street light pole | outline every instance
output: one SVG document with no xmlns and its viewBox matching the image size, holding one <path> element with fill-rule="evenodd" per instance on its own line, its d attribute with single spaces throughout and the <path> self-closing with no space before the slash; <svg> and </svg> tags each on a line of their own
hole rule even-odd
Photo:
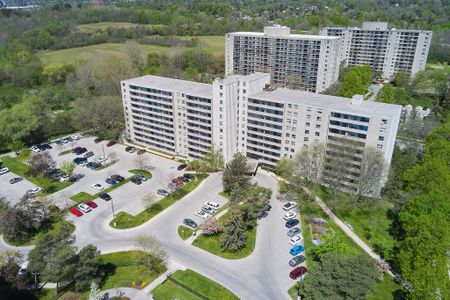
<svg viewBox="0 0 450 300">
<path fill-rule="evenodd" d="M 113 199 L 111 199 L 111 205 L 112 209 L 113 219 L 115 217 L 115 213 L 114 208 Z"/>
<path fill-rule="evenodd" d="M 105 152 L 104 145 L 102 144 L 103 157 L 106 157 Z"/>
</svg>

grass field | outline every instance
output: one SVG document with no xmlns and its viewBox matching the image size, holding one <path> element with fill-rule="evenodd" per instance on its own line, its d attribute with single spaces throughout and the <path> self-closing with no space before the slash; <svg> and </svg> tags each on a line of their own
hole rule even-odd
<svg viewBox="0 0 450 300">
<path fill-rule="evenodd" d="M 155 28 L 162 28 L 167 27 L 166 25 L 158 24 L 159 25 L 147 24 L 137 24 L 125 22 L 102 22 L 98 23 L 91 23 L 78 25 L 77 28 L 80 32 L 90 32 L 88 33 L 94 32 L 98 30 L 105 30 L 109 28 L 134 28 L 138 26 L 141 26 L 152 29 Z"/>
<path fill-rule="evenodd" d="M 445 64 L 435 64 L 429 63 L 428 65 L 427 63 L 427 68 L 438 67 L 442 67 L 442 69 L 432 69 L 434 72 L 439 73 L 443 73 L 450 74 L 450 66 Z"/>
<path fill-rule="evenodd" d="M 202 234 L 194 240 L 193 245 L 220 257 L 228 259 L 240 259 L 246 257 L 252 253 L 255 247 L 256 239 L 256 226 L 250 230 L 247 230 L 245 234 L 247 238 L 246 245 L 242 248 L 237 251 L 231 252 L 227 251 L 223 251 L 220 243 L 220 239 L 224 232 L 211 236 L 206 236 Z M 219 220 L 223 228 L 227 220 L 227 213 L 225 213 Z"/>
<path fill-rule="evenodd" d="M 238 299 L 233 293 L 219 284 L 189 269 L 184 271 L 178 270 L 170 277 L 188 287 L 197 293 L 209 299 L 231 300 Z M 174 299 L 189 300 L 191 299 L 196 300 L 201 299 L 189 291 L 172 282 L 172 281 L 167 280 L 155 288 L 152 292 L 153 298 L 156 300 L 169 300 Z"/>
<path fill-rule="evenodd" d="M 38 53 L 39 58 L 41 59 L 44 65 L 52 63 L 73 64 L 79 58 L 111 56 L 118 57 L 124 57 L 128 46 L 123 43 L 102 43 L 104 44 L 93 45 L 82 47 L 50 51 L 43 51 Z M 199 36 L 197 37 L 201 42 L 205 51 L 218 57 L 224 57 L 224 36 Z M 178 49 L 175 47 L 168 47 L 153 45 L 143 45 L 139 44 L 139 48 L 144 59 L 150 53 L 164 54 L 169 56 L 175 54 Z M 187 39 L 194 38 L 191 36 L 184 37 L 177 37 L 181 39 Z"/>
<path fill-rule="evenodd" d="M 189 238 L 193 234 L 194 230 L 192 230 L 192 229 L 182 225 L 181 224 L 178 228 L 178 234 L 182 240 L 185 240 Z"/>
<path fill-rule="evenodd" d="M 198 179 L 197 180 L 193 180 L 174 192 L 174 193 L 170 195 L 165 197 L 159 201 L 135 216 L 129 214 L 124 212 L 119 212 L 114 219 L 110 222 L 110 226 L 119 229 L 126 229 L 135 227 L 140 225 L 146 222 L 185 196 L 197 187 L 207 176 L 206 174 L 202 175 L 196 175 Z"/>
</svg>

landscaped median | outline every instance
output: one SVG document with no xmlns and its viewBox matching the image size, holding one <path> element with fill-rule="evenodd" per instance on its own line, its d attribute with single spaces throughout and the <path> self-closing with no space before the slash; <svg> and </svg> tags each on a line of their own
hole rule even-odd
<svg viewBox="0 0 450 300">
<path fill-rule="evenodd" d="M 185 226 L 181 225 L 179 226 L 178 227 L 178 234 L 182 240 L 185 240 L 192 236 L 194 230 Z"/>
<path fill-rule="evenodd" d="M 189 269 L 184 271 L 179 270 L 174 273 L 164 282 L 151 291 L 154 300 L 162 300 L 181 299 L 185 300 L 190 299 L 214 299 L 229 300 L 240 299 L 230 291 L 216 282 Z"/>
<path fill-rule="evenodd" d="M 57 180 L 53 180 L 43 175 L 36 177 L 31 176 L 29 173 L 29 169 L 28 165 L 24 161 L 29 157 L 29 152 L 24 151 L 19 156 L 13 157 L 7 155 L 2 157 L 3 161 L 3 166 L 9 168 L 9 170 L 19 176 L 23 177 L 37 186 L 42 188 L 45 192 L 50 194 L 56 192 L 65 188 L 74 183 L 70 181 L 62 182 Z"/>
<path fill-rule="evenodd" d="M 170 195 L 165 197 L 159 201 L 135 216 L 129 214 L 124 212 L 119 212 L 114 219 L 110 222 L 110 226 L 111 226 L 117 229 L 126 229 L 135 227 L 140 225 L 146 222 L 156 215 L 164 210 L 169 207 L 177 201 L 181 199 L 195 189 L 208 175 L 206 174 L 195 175 L 196 178 L 183 186 Z"/>
<path fill-rule="evenodd" d="M 71 199 L 78 203 L 83 203 L 87 201 L 91 201 L 97 198 L 100 194 L 105 193 L 111 192 L 113 190 L 125 184 L 130 181 L 133 176 L 130 177 L 125 179 L 124 181 L 116 183 L 116 184 L 97 193 L 93 195 L 85 192 L 81 192 L 74 195 L 69 198 Z M 129 170 L 130 173 L 137 174 L 141 174 L 147 177 L 148 181 L 152 178 L 152 174 L 149 172 L 145 170 L 133 169 L 134 170 Z"/>
</svg>

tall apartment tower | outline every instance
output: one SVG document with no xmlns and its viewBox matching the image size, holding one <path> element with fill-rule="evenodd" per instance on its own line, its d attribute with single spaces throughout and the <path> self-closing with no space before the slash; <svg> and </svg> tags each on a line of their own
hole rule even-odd
<svg viewBox="0 0 450 300">
<path fill-rule="evenodd" d="M 284 157 L 291 158 L 302 149 L 316 145 L 323 145 L 326 158 L 322 173 L 324 184 L 337 172 L 343 176 L 340 188 L 353 192 L 358 191 L 357 180 L 364 162 L 366 153 L 372 149 L 383 158 L 383 178 L 373 188 L 371 194 L 378 194 L 387 176 L 393 152 L 401 110 L 401 106 L 332 96 L 271 86 L 270 74 L 262 73 L 229 76 L 223 79 L 216 79 L 212 85 L 154 76 L 145 76 L 121 81 L 127 139 L 142 146 L 193 159 L 201 157 L 213 146 L 222 151 L 225 162 L 229 162 L 235 153 L 240 152 L 262 164 L 273 167 L 279 159 Z M 333 164 L 333 159 L 342 158 L 339 165 Z"/>
<path fill-rule="evenodd" d="M 279 26 L 266 26 L 263 32 L 236 32 L 226 34 L 225 57 L 225 75 L 245 75 L 257 72 L 264 72 L 271 73 L 273 82 L 277 84 L 292 86 L 306 91 L 319 93 L 324 91 L 338 80 L 340 61 L 340 38 L 328 36 L 291 34 L 289 27 Z"/>
<path fill-rule="evenodd" d="M 412 76 L 418 72 L 425 69 L 432 36 L 432 31 L 418 30 L 388 29 L 388 23 L 382 22 L 364 22 L 362 28 L 354 27 L 325 27 L 320 30 L 320 35 L 341 37 L 341 60 L 346 65 L 354 66 L 363 65 L 370 65 L 374 71 L 378 72 L 385 78 L 390 78 L 400 71 L 404 71 Z"/>
</svg>

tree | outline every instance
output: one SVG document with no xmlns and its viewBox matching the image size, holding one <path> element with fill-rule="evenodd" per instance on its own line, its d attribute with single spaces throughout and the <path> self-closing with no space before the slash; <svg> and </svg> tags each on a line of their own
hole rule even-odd
<svg viewBox="0 0 450 300">
<path fill-rule="evenodd" d="M 269 188 L 260 187 L 256 185 L 256 184 L 240 192 L 241 196 L 240 199 L 244 202 L 241 206 L 241 210 L 244 222 L 247 228 L 252 228 L 256 226 L 257 218 L 270 208 L 270 199 L 272 192 Z M 239 200 L 234 200 L 237 202 Z"/>
<path fill-rule="evenodd" d="M 240 189 L 244 188 L 248 186 L 250 182 L 250 178 L 249 174 L 250 172 L 247 165 L 247 160 L 245 156 L 241 153 L 236 153 L 233 158 L 226 166 L 224 170 L 222 179 L 223 183 L 224 191 L 229 192 L 234 188 Z"/>
<path fill-rule="evenodd" d="M 63 173 L 68 176 L 72 176 L 75 168 L 76 168 L 76 164 L 72 161 L 64 161 L 61 165 L 61 167 L 60 168 Z"/>
<path fill-rule="evenodd" d="M 32 156 L 29 161 L 29 173 L 34 177 L 36 177 L 46 172 L 47 170 L 54 169 L 56 165 L 56 163 L 50 153 L 46 152 L 43 152 L 37 153 Z"/>
<path fill-rule="evenodd" d="M 287 179 L 292 183 L 300 186 L 303 184 L 312 187 L 313 184 L 317 184 L 324 166 L 325 160 L 325 148 L 324 144 L 317 144 L 305 148 L 300 152 L 296 154 L 290 166 L 287 166 L 286 169 L 290 172 L 287 176 Z"/>
<path fill-rule="evenodd" d="M 131 63 L 134 68 L 135 69 L 139 71 L 143 69 L 144 65 L 143 58 L 142 60 L 141 50 L 138 43 L 134 41 L 128 41 L 124 44 L 126 44 L 126 53 Z"/>
<path fill-rule="evenodd" d="M 364 153 L 361 163 L 360 168 L 359 175 L 356 181 L 357 189 L 356 196 L 357 194 L 357 201 L 362 201 L 364 198 L 364 196 L 378 196 L 377 190 L 379 190 L 381 182 L 383 175 L 382 173 L 385 166 L 385 162 L 382 153 L 376 149 L 372 148 L 367 148 Z"/>
<path fill-rule="evenodd" d="M 297 74 L 290 74 L 292 75 L 288 75 L 286 79 L 286 88 L 293 90 L 304 90 L 305 88 L 305 83 L 302 77 L 303 76 L 301 76 Z"/>
<path fill-rule="evenodd" d="M 314 253 L 318 260 L 322 261 L 327 254 L 332 253 L 337 254 L 348 257 L 354 255 L 355 251 L 345 242 L 344 237 L 341 233 L 326 233 L 321 237 L 322 243 L 315 248 Z"/>
<path fill-rule="evenodd" d="M 394 89 L 395 89 L 392 85 L 388 83 L 387 85 L 386 83 L 378 94 L 376 98 L 377 102 L 390 103 L 395 103 L 394 94 Z"/>
<path fill-rule="evenodd" d="M 349 68 L 347 74 L 344 76 L 342 85 L 338 93 L 339 96 L 352 98 L 356 94 L 364 95 L 367 91 L 367 89 L 370 84 L 372 80 L 372 72 L 370 66 L 364 65 L 362 66 L 354 66 Z"/>
<path fill-rule="evenodd" d="M 97 283 L 94 281 L 92 281 L 90 287 L 90 291 L 89 300 L 100 300 L 101 298 L 101 292 L 99 288 Z"/>
<path fill-rule="evenodd" d="M 141 264 L 147 269 L 150 274 L 158 274 L 166 269 L 167 263 L 167 255 L 161 247 L 159 243 L 156 238 L 150 235 L 139 235 L 136 240 L 136 245 L 140 251 L 139 258 Z"/>
<path fill-rule="evenodd" d="M 361 255 L 349 257 L 342 256 L 338 254 L 327 254 L 315 268 L 310 268 L 307 275 L 304 280 L 300 281 L 299 293 L 303 299 L 355 299 L 364 299 L 367 294 L 375 287 L 378 273 L 375 261 L 366 255 Z"/>
<path fill-rule="evenodd" d="M 207 219 L 203 221 L 200 225 L 200 229 L 202 230 L 202 234 L 209 236 L 214 235 L 222 231 L 221 225 L 220 224 L 218 220 L 214 217 L 208 217 Z"/>
<path fill-rule="evenodd" d="M 216 149 L 212 146 L 208 151 L 203 157 L 203 158 L 199 160 L 199 171 L 204 173 L 209 172 L 215 172 L 220 170 L 223 169 L 223 164 L 224 164 L 222 152 L 220 149 Z"/>
<path fill-rule="evenodd" d="M 27 287 L 27 281 L 24 277 L 19 275 L 19 271 L 24 260 L 23 258 L 23 254 L 18 251 L 7 250 L 5 251 L 0 251 L 0 282 L 5 281 L 8 285 L 16 288 L 23 289 Z"/>
<path fill-rule="evenodd" d="M 66 73 L 66 69 L 63 64 L 57 63 L 53 63 L 45 66 L 42 73 L 47 79 L 50 84 L 53 85 L 65 81 Z"/>
<path fill-rule="evenodd" d="M 31 29 L 22 33 L 22 40 L 25 44 L 29 46 L 30 49 L 37 50 L 46 49 L 51 45 L 55 42 L 54 41 L 52 37 L 47 31 L 40 29 Z"/>
<path fill-rule="evenodd" d="M 246 227 L 243 218 L 242 214 L 237 206 L 229 209 L 228 213 L 228 217 L 224 232 L 220 240 L 221 245 L 223 250 L 230 251 L 236 251 L 245 246 L 247 238 L 245 233 L 246 231 Z"/>
<path fill-rule="evenodd" d="M 145 207 L 148 208 L 152 206 L 155 202 L 157 198 L 155 194 L 153 193 L 148 193 L 150 194 L 146 194 L 142 199 L 142 201 Z"/>
<path fill-rule="evenodd" d="M 76 271 L 73 275 L 73 280 L 75 283 L 74 288 L 78 291 L 84 291 L 88 289 L 93 283 L 99 283 L 104 275 L 101 262 L 100 253 L 94 245 L 90 244 L 80 250 L 77 256 L 77 264 Z"/>
<path fill-rule="evenodd" d="M 397 256 L 398 262 L 403 278 L 412 285 L 411 299 L 445 299 L 449 289 L 448 272 L 448 251 L 450 248 L 450 237 L 448 233 L 450 232 L 450 204 L 448 200 L 448 188 L 446 192 L 432 192 L 415 197 L 409 200 L 404 208 L 399 214 L 400 225 L 403 232 Z"/>
<path fill-rule="evenodd" d="M 135 157 L 134 161 L 136 166 L 139 170 L 146 170 L 148 167 L 148 163 L 150 160 L 149 156 L 143 154 Z"/>
</svg>

